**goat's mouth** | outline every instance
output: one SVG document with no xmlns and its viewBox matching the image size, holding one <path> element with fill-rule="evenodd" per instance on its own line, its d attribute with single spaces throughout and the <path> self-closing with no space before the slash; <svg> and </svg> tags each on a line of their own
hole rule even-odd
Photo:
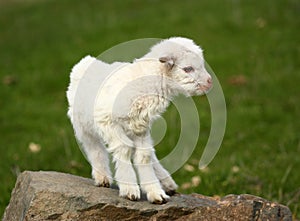
<svg viewBox="0 0 300 221">
<path fill-rule="evenodd" d="M 202 94 L 207 94 L 212 88 L 213 87 L 212 84 L 207 84 L 203 85 L 205 84 L 200 84 L 198 83 L 196 87 L 197 87 L 198 91 Z"/>
</svg>

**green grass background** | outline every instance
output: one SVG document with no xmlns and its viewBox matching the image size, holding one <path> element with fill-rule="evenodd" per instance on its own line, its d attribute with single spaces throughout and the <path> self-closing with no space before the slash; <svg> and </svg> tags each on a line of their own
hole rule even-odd
<svg viewBox="0 0 300 221">
<path fill-rule="evenodd" d="M 0 0 L 0 7 L 0 183 L 0 215 L 8 203 L 18 172 L 26 170 L 50 170 L 61 171 L 90 177 L 90 167 L 80 152 L 73 134 L 72 128 L 66 116 L 67 107 L 65 93 L 68 83 L 70 68 L 86 54 L 98 55 L 105 50 L 119 43 L 134 39 L 151 37 L 162 38 L 173 36 L 185 36 L 193 39 L 204 48 L 206 59 L 216 74 L 222 86 L 226 98 L 228 115 L 226 132 L 220 151 L 206 170 L 198 170 L 197 165 L 208 137 L 210 126 L 210 110 L 206 97 L 194 99 L 198 106 L 201 123 L 201 132 L 197 148 L 187 163 L 195 169 L 189 172 L 183 167 L 172 176 L 181 187 L 195 176 L 199 176 L 202 180 L 198 186 L 178 189 L 184 193 L 195 192 L 212 196 L 247 193 L 260 196 L 289 206 L 295 218 L 300 218 L 300 121 L 300 55 L 300 2 L 296 0 L 256 0 L 166 1 L 150 0 L 146 1 L 46 0 Z M 163 141 L 156 147 L 159 157 L 166 155 L 176 143 L 176 125 L 178 114 L 172 106 L 164 116 L 169 125 Z M 28 147 L 30 142 L 38 143 L 42 149 L 37 153 L 31 152 Z"/>
</svg>

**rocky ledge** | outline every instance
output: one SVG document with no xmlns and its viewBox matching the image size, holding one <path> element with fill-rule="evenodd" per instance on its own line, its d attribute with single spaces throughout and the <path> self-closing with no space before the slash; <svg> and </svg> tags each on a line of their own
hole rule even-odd
<svg viewBox="0 0 300 221">
<path fill-rule="evenodd" d="M 292 220 L 292 214 L 288 207 L 251 195 L 229 195 L 219 199 L 196 194 L 185 195 L 181 193 L 171 197 L 168 203 L 161 205 L 157 205 L 151 204 L 144 199 L 134 202 L 118 197 L 118 189 L 95 187 L 91 179 L 84 178 L 68 174 L 53 172 L 36 172 L 24 171 L 18 178 L 12 194 L 10 202 L 5 211 L 3 221 L 28 220 L 78 220 L 82 221 L 89 220 L 209 220 Z"/>
</svg>

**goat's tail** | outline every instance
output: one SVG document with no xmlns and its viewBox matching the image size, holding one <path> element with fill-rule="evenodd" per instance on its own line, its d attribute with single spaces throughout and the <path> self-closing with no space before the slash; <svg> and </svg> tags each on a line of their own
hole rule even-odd
<svg viewBox="0 0 300 221">
<path fill-rule="evenodd" d="M 72 69 L 70 76 L 70 83 L 68 87 L 67 94 L 67 98 L 69 105 L 68 115 L 72 122 L 73 107 L 76 91 L 81 78 L 82 78 L 85 72 L 88 68 L 96 59 L 97 58 L 92 57 L 89 55 L 80 60 Z"/>
</svg>

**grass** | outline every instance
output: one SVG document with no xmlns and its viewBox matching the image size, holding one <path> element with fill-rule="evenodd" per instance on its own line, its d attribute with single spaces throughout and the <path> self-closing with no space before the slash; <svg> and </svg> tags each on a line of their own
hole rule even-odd
<svg viewBox="0 0 300 221">
<path fill-rule="evenodd" d="M 197 165 L 208 137 L 210 125 L 209 107 L 206 98 L 194 98 L 198 106 L 201 123 L 201 132 L 197 148 L 185 166 L 172 175 L 180 186 L 180 192 L 187 193 L 196 192 L 208 195 L 218 195 L 250 193 L 287 205 L 292 210 L 294 218 L 300 219 L 300 157 L 300 124 L 299 120 L 300 106 L 299 90 L 300 50 L 299 38 L 300 32 L 300 5 L 298 0 L 234 1 L 120 1 L 101 2 L 95 0 L 81 1 L 77 0 L 5 1 L 0 1 L 0 135 L 0 169 L 0 215 L 7 205 L 18 173 L 25 170 L 56 170 L 90 177 L 90 168 L 77 146 L 71 126 L 66 116 L 67 106 L 65 96 L 70 69 L 80 58 L 87 54 L 98 55 L 103 51 L 119 43 L 134 39 L 149 37 L 165 38 L 171 36 L 188 36 L 204 47 L 206 59 L 215 72 L 222 86 L 226 98 L 228 115 L 226 132 L 220 151 L 206 170 L 198 170 Z M 156 149 L 160 157 L 166 155 L 176 140 L 171 134 L 176 134 L 177 127 L 169 126 L 166 135 Z M 174 117 L 180 117 L 172 106 L 165 115 L 166 122 L 170 125 L 174 125 Z M 31 152 L 28 147 L 31 142 L 38 143 L 42 149 L 38 152 Z M 198 183 L 191 185 L 192 177 L 198 177 Z"/>
</svg>

